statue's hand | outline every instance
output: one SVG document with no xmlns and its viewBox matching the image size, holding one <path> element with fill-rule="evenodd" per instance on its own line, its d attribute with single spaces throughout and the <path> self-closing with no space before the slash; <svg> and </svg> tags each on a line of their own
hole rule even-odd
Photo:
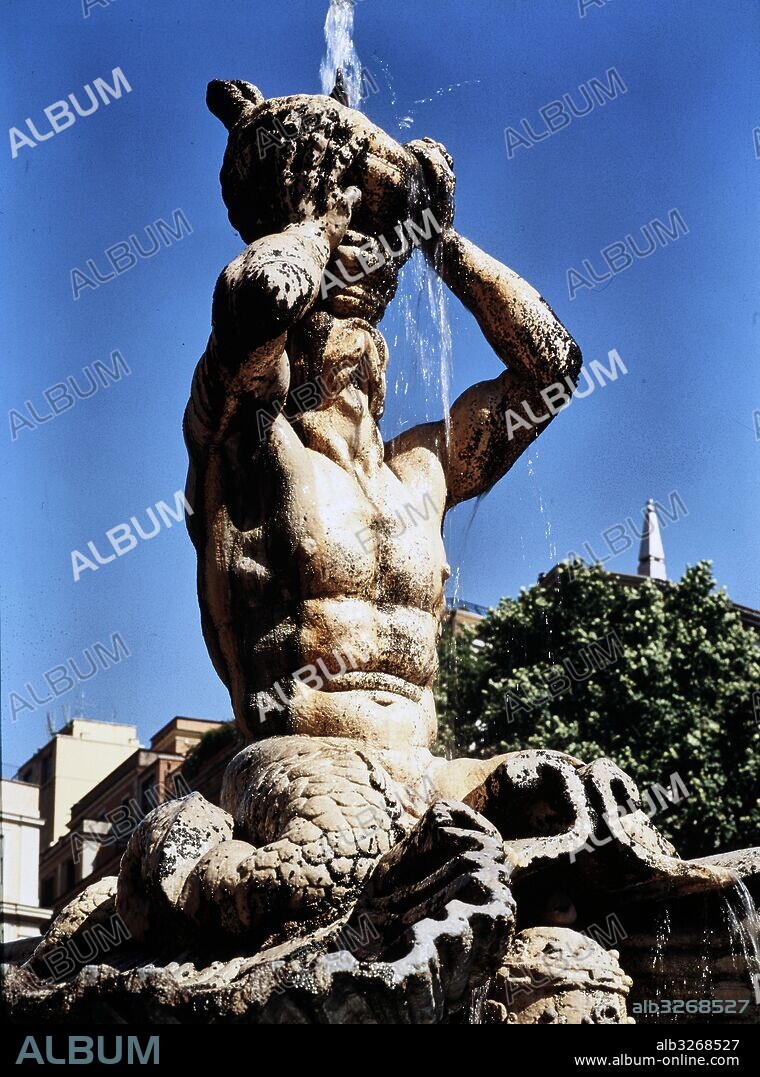
<svg viewBox="0 0 760 1077">
<path fill-rule="evenodd" d="M 361 199 L 361 193 L 356 186 L 344 186 L 344 176 L 363 148 L 358 139 L 351 139 L 341 147 L 337 147 L 320 132 L 316 132 L 307 139 L 293 141 L 283 147 L 282 170 L 282 198 L 288 219 L 293 226 L 311 221 L 319 226 L 332 251 L 340 244 L 350 223 L 352 211 Z"/>
<path fill-rule="evenodd" d="M 454 211 L 455 176 L 453 169 L 453 160 L 443 145 L 429 138 L 425 138 L 407 143 L 405 148 L 412 153 L 420 165 L 429 207 L 434 215 L 442 233 L 450 229 L 453 223 Z"/>
<path fill-rule="evenodd" d="M 343 239 L 350 223 L 353 209 L 361 200 L 361 192 L 357 186 L 350 186 L 345 189 L 335 188 L 328 197 L 328 208 L 325 214 L 318 220 L 324 229 L 324 233 L 331 250 L 334 252 Z"/>
</svg>

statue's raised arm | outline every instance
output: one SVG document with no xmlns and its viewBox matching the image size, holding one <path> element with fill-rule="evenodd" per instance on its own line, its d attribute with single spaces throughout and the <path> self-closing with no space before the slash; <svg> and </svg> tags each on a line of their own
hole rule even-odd
<svg viewBox="0 0 760 1077">
<path fill-rule="evenodd" d="M 444 467 L 448 492 L 447 508 L 490 490 L 546 425 L 535 425 L 526 416 L 554 416 L 556 406 L 570 401 L 581 366 L 581 351 L 544 299 L 522 278 L 463 237 L 453 227 L 454 176 L 451 159 L 441 145 L 426 138 L 408 145 L 420 162 L 439 230 L 433 242 L 425 247 L 426 256 L 452 292 L 475 317 L 487 341 L 507 369 L 495 378 L 471 386 L 455 401 L 451 409 L 447 440 L 444 422 L 428 423 L 405 432 L 389 444 L 389 464 L 401 473 L 419 464 L 426 452 L 432 452 Z"/>
</svg>

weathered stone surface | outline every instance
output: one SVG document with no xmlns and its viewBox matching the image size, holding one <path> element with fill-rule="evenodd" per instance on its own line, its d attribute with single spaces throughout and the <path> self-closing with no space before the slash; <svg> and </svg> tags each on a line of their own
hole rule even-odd
<svg viewBox="0 0 760 1077">
<path fill-rule="evenodd" d="M 492 981 L 489 997 L 493 1004 L 487 1011 L 487 1023 L 544 1024 L 604 1024 L 635 1023 L 626 1013 L 626 999 L 632 980 L 620 969 L 618 951 L 604 949 L 592 939 L 569 929 L 537 927 L 520 932 L 515 939 L 505 962 Z"/>
<path fill-rule="evenodd" d="M 606 758 L 586 765 L 559 752 L 532 749 L 501 758 L 483 783 L 466 796 L 466 802 L 498 825 L 518 880 L 564 864 L 568 876 L 583 880 L 583 886 L 610 895 L 616 905 L 730 890 L 737 877 L 751 879 L 757 874 L 760 850 L 749 850 L 689 861 L 682 860 L 640 808 L 640 794 L 633 780 Z"/>
<path fill-rule="evenodd" d="M 124 943 L 118 951 L 60 983 L 43 983 L 27 968 L 4 966 L 6 996 L 14 1022 L 53 1022 L 102 1021 L 294 1023 L 436 1023 L 467 1005 L 471 993 L 499 967 L 513 933 L 514 909 L 501 841 L 493 828 L 465 806 L 441 802 L 431 809 L 408 837 L 381 860 L 370 888 L 347 920 L 249 956 L 210 960 L 199 944 L 167 963 L 156 964 L 132 942 Z"/>
<path fill-rule="evenodd" d="M 519 752 L 498 760 L 485 781 L 466 796 L 466 803 L 495 822 L 503 837 L 516 871 L 538 870 L 548 863 L 579 852 L 594 837 L 595 821 L 580 774 L 583 766 L 570 757 L 558 752 L 540 750 Z"/>
<path fill-rule="evenodd" d="M 55 974 L 54 961 L 50 959 L 54 951 L 68 950 L 67 957 L 72 951 L 71 945 L 73 942 L 73 953 L 77 953 L 77 946 L 94 927 L 107 925 L 115 913 L 117 877 L 107 876 L 88 886 L 68 904 L 54 920 L 30 957 L 29 965 L 45 978 Z"/>
<path fill-rule="evenodd" d="M 134 939 L 141 940 L 152 936 L 157 940 L 165 929 L 178 929 L 181 921 L 174 915 L 187 877 L 202 855 L 215 846 L 232 838 L 233 820 L 220 808 L 209 803 L 197 792 L 158 806 L 143 819 L 133 833 L 121 862 L 117 889 L 116 908 Z"/>
</svg>

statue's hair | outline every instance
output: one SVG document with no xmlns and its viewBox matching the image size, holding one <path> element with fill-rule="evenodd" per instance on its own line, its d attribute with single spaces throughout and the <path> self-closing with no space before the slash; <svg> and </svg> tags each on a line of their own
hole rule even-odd
<svg viewBox="0 0 760 1077">
<path fill-rule="evenodd" d="M 252 84 L 242 81 L 215 81 L 208 84 L 207 103 L 211 112 L 223 122 L 229 133 L 228 142 L 220 175 L 222 194 L 231 223 L 247 244 L 266 234 L 282 230 L 290 221 L 287 209 L 281 202 L 282 182 L 281 155 L 283 142 L 291 137 L 297 141 L 320 129 L 329 128 L 331 137 L 342 143 L 350 136 L 351 129 L 339 103 L 327 102 L 324 97 L 312 98 L 307 95 L 268 99 Z"/>
</svg>

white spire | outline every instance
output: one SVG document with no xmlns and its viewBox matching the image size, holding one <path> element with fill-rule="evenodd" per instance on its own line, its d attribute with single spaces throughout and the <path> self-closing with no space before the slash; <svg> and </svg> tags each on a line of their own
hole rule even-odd
<svg viewBox="0 0 760 1077">
<path fill-rule="evenodd" d="M 664 552 L 660 531 L 659 522 L 653 500 L 648 499 L 645 509 L 645 529 L 641 539 L 639 555 L 638 575 L 663 580 L 667 580 Z"/>
</svg>

